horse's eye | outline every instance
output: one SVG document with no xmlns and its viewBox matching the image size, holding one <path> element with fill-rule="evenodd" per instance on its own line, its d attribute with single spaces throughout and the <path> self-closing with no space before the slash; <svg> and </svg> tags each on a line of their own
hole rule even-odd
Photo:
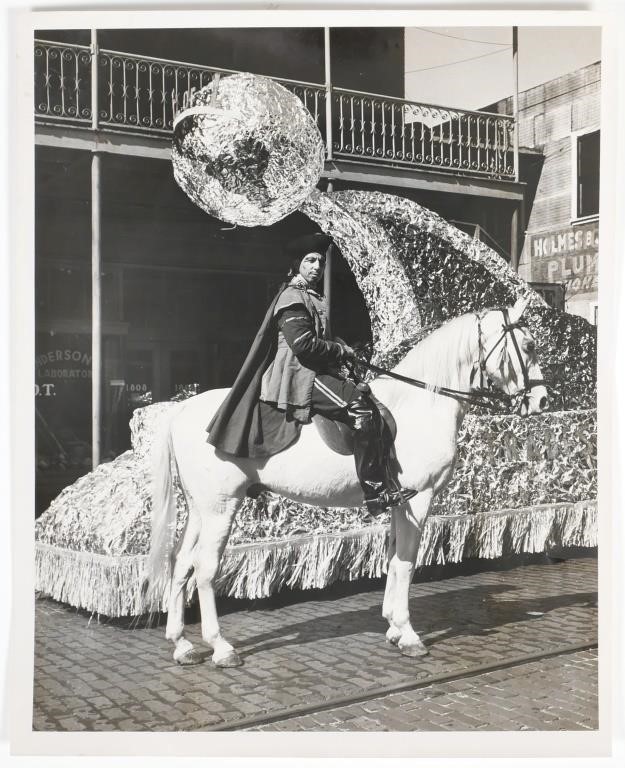
<svg viewBox="0 0 625 768">
<path fill-rule="evenodd" d="M 526 352 L 531 353 L 535 352 L 535 342 L 532 340 L 526 342 Z"/>
</svg>

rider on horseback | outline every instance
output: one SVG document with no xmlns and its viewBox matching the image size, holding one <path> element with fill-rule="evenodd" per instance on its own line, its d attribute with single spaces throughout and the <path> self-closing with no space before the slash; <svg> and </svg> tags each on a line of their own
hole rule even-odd
<svg viewBox="0 0 625 768">
<path fill-rule="evenodd" d="M 233 389 L 209 426 L 209 442 L 221 449 L 239 456 L 270 455 L 286 447 L 296 439 L 301 425 L 309 422 L 312 415 L 317 414 L 349 425 L 354 431 L 354 453 L 357 473 L 369 513 L 375 514 L 403 503 L 414 495 L 415 491 L 401 489 L 390 470 L 389 453 L 390 447 L 383 438 L 383 421 L 366 384 L 356 382 L 340 374 L 341 365 L 355 358 L 354 350 L 345 343 L 329 340 L 327 330 L 327 310 L 325 298 L 318 288 L 323 278 L 326 251 L 332 240 L 321 233 L 297 238 L 286 247 L 291 261 L 288 284 L 283 286 L 274 300 Z M 233 419 L 239 423 L 237 438 L 233 441 L 228 434 L 233 428 Z M 253 394 L 257 400 L 251 416 L 249 399 Z"/>
</svg>

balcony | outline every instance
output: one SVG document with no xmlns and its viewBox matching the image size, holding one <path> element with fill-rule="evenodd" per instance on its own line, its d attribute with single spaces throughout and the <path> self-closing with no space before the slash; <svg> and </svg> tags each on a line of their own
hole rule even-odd
<svg viewBox="0 0 625 768">
<path fill-rule="evenodd" d="M 497 180 L 515 180 L 514 119 L 507 115 L 447 108 L 385 96 L 290 80 L 275 79 L 299 98 L 310 112 L 334 158 L 369 163 L 377 166 L 432 171 Z M 34 108 L 36 124 L 62 125 L 113 132 L 130 132 L 148 137 L 170 139 L 175 114 L 182 108 L 185 95 L 210 83 L 216 74 L 229 75 L 235 71 L 100 49 L 94 67 L 90 47 L 36 40 L 34 46 L 35 68 L 35 91 Z M 327 125 L 331 127 L 331 142 L 326 139 Z M 97 101 L 95 118 L 93 114 L 93 97 Z M 97 80 L 91 87 L 94 71 Z"/>
</svg>

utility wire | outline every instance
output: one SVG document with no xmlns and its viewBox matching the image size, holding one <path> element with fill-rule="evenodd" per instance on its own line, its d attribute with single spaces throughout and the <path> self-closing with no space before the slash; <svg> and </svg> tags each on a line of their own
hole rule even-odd
<svg viewBox="0 0 625 768">
<path fill-rule="evenodd" d="M 450 66 L 486 57 L 504 52 L 511 49 L 513 46 L 508 46 L 507 48 L 489 52 L 487 53 L 471 57 L 438 65 L 416 69 L 406 71 L 404 74 L 408 74 L 436 69 Z"/>
<path fill-rule="evenodd" d="M 417 29 L 428 33 L 462 41 L 467 42 L 503 46 L 510 45 L 507 43 L 501 43 L 492 41 L 478 40 L 466 38 L 435 31 L 430 29 L 419 27 L 415 27 L 412 29 Z"/>
</svg>

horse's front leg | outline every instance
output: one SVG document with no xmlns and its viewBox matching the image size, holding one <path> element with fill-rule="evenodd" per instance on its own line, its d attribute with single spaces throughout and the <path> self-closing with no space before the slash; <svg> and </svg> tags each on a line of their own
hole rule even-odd
<svg viewBox="0 0 625 768">
<path fill-rule="evenodd" d="M 392 642 L 396 642 L 402 654 L 413 657 L 426 655 L 428 651 L 411 625 L 409 611 L 409 591 L 414 573 L 415 565 L 423 530 L 433 495 L 431 490 L 424 490 L 406 504 L 392 512 L 395 519 L 395 552 L 389 565 L 389 576 L 392 587 L 388 602 L 385 595 L 384 616 L 389 622 L 389 631 L 386 637 Z"/>
<path fill-rule="evenodd" d="M 395 575 L 395 570 L 393 566 L 393 561 L 396 551 L 396 517 L 394 512 L 391 513 L 387 559 L 387 574 L 384 598 L 383 602 L 382 613 L 389 623 L 389 627 L 386 633 L 386 641 L 394 645 L 397 645 L 401 636 L 401 632 L 394 624 L 392 619 L 396 580 Z"/>
</svg>

